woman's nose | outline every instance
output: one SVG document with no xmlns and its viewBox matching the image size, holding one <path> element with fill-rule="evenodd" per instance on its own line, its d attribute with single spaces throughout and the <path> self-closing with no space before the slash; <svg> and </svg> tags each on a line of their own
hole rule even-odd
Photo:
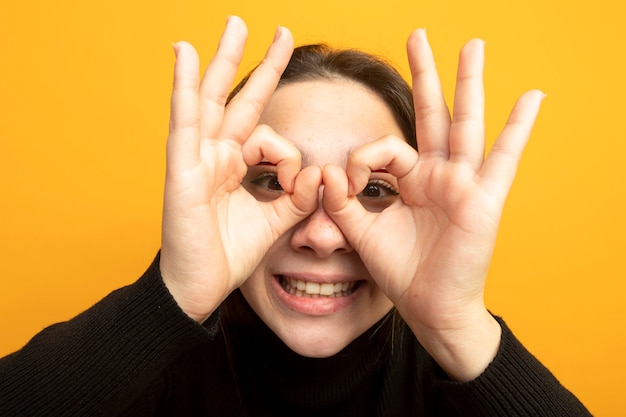
<svg viewBox="0 0 626 417">
<path fill-rule="evenodd" d="M 304 220 L 295 226 L 291 239 L 292 248 L 297 251 L 311 253 L 319 257 L 327 257 L 337 252 L 342 253 L 347 253 L 353 250 L 342 232 L 332 219 L 328 215 L 320 203 L 317 210 Z"/>
</svg>

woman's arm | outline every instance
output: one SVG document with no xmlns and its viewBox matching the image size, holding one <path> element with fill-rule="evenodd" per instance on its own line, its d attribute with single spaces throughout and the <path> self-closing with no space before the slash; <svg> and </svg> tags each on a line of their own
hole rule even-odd
<svg viewBox="0 0 626 417">
<path fill-rule="evenodd" d="M 417 30 L 410 36 L 407 48 L 412 73 L 418 153 L 401 138 L 387 136 L 358 148 L 350 157 L 345 172 L 340 167 L 326 166 L 323 173 L 325 208 L 360 255 L 373 277 L 396 307 L 422 345 L 450 376 L 459 381 L 468 381 L 479 376 L 495 356 L 500 343 L 501 329 L 484 304 L 484 288 L 504 204 L 544 95 L 536 89 L 522 95 L 512 111 L 507 124 L 485 159 L 485 141 L 483 75 L 484 43 L 478 39 L 467 42 L 460 55 L 453 113 L 449 112 L 440 84 L 432 52 L 423 30 Z M 367 182 L 371 171 L 385 169 L 398 178 L 400 199 L 380 213 L 368 212 L 355 196 Z"/>
<path fill-rule="evenodd" d="M 556 379 L 554 375 L 533 356 L 517 339 L 502 319 L 495 317 L 502 329 L 502 336 L 496 356 L 483 373 L 473 380 L 465 383 L 459 383 L 446 378 L 440 379 L 436 384 L 436 388 L 450 405 L 462 416 L 505 415 L 509 417 L 522 416 L 569 417 L 591 415 L 582 403 Z"/>
<path fill-rule="evenodd" d="M 40 332 L 22 349 L 0 360 L 0 416 L 83 416 L 116 415 L 133 401 L 165 368 L 183 352 L 211 339 L 215 332 L 208 323 L 203 327 L 188 317 L 178 306 L 164 285 L 159 274 L 158 258 L 137 282 L 114 292 L 92 307 L 70 321 L 53 325 Z"/>
<path fill-rule="evenodd" d="M 266 251 L 280 235 L 313 211 L 317 204 L 322 171 L 315 167 L 300 170 L 300 153 L 289 141 L 257 128 L 258 118 L 273 92 L 293 50 L 293 41 L 289 30 L 279 27 L 263 61 L 239 93 L 227 106 L 226 100 L 236 74 L 247 37 L 247 28 L 240 18 L 230 17 L 215 54 L 202 78 L 199 72 L 199 59 L 194 47 L 182 41 L 175 45 L 176 60 L 167 155 L 161 254 L 145 275 L 135 284 L 117 291 L 71 321 L 49 327 L 36 336 L 24 348 L 0 361 L 0 415 L 114 415 L 128 404 L 181 352 L 212 336 L 198 324 L 212 317 L 221 302 L 250 275 Z M 285 195 L 269 203 L 258 202 L 240 184 L 248 166 L 264 160 L 277 165 L 278 176 L 286 191 Z"/>
</svg>

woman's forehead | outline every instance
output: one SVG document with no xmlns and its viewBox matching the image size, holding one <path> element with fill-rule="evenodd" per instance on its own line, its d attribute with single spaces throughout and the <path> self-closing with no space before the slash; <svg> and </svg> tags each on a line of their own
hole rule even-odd
<svg viewBox="0 0 626 417">
<path fill-rule="evenodd" d="M 295 82 L 280 87 L 273 95 L 260 119 L 260 123 L 269 125 L 280 135 L 292 141 L 302 154 L 304 165 L 317 165 L 322 161 L 344 165 L 351 151 L 364 144 L 390 134 L 402 136 L 402 133 L 391 111 L 383 100 L 372 91 L 360 84 L 349 80 L 337 79 L 329 80 L 321 79 Z"/>
</svg>

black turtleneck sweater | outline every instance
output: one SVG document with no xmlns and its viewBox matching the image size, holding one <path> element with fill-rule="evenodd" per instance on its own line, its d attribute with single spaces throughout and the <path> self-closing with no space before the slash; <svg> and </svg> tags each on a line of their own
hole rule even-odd
<svg viewBox="0 0 626 417">
<path fill-rule="evenodd" d="M 482 375 L 466 384 L 451 381 L 419 344 L 406 325 L 392 312 L 337 354 L 328 358 L 305 358 L 291 351 L 252 311 L 238 291 L 234 292 L 223 307 L 201 327 L 180 310 L 163 284 L 155 261 L 141 279 L 134 284 L 116 291 L 71 321 L 49 327 L 33 338 L 24 348 L 0 361 L 0 416 L 244 416 L 580 416 L 589 414 L 582 404 L 553 377 L 515 338 L 501 320 L 503 334 L 499 354 Z"/>
</svg>

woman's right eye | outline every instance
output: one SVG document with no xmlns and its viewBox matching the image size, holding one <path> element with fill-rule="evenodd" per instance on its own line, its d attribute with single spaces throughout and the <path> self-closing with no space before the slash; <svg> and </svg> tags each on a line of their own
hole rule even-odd
<svg viewBox="0 0 626 417">
<path fill-rule="evenodd" d="M 278 192 L 282 192 L 283 189 L 278 180 L 276 173 L 270 172 L 264 172 L 259 175 L 251 181 L 251 183 L 262 188 L 264 188 L 270 191 Z"/>
<path fill-rule="evenodd" d="M 260 171 L 252 167 L 248 169 L 248 173 L 241 183 L 247 191 L 259 201 L 271 201 L 282 195 L 284 191 L 278 179 L 276 172 L 270 171 Z"/>
</svg>

